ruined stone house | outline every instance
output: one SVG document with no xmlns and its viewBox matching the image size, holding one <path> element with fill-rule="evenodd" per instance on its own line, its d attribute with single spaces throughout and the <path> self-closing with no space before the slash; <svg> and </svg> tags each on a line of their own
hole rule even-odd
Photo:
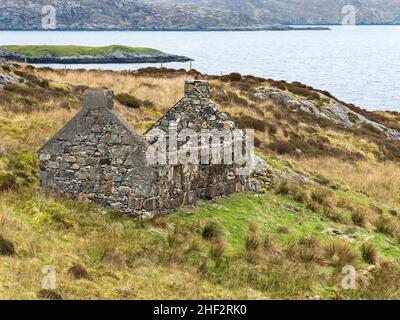
<svg viewBox="0 0 400 320">
<path fill-rule="evenodd" d="M 236 192 L 247 191 L 250 187 L 249 177 L 237 175 L 234 164 L 154 164 L 148 163 L 146 155 L 151 137 L 147 135 L 143 137 L 136 133 L 118 114 L 113 107 L 113 93 L 106 90 L 87 91 L 84 96 L 84 106 L 70 121 L 39 150 L 41 178 L 41 186 L 45 189 L 72 198 L 82 198 L 89 199 L 103 206 L 115 208 L 125 213 L 140 216 L 152 215 L 157 212 L 165 212 L 173 210 L 183 205 L 193 204 L 200 199 L 211 199 Z M 155 124 L 152 129 L 158 129 L 168 133 L 169 122 L 174 121 L 178 132 L 189 128 L 198 132 L 205 128 L 218 130 L 225 129 L 232 129 L 236 126 L 226 115 L 218 110 L 215 104 L 211 101 L 208 82 L 195 80 L 185 82 L 185 96 L 159 120 Z"/>
</svg>

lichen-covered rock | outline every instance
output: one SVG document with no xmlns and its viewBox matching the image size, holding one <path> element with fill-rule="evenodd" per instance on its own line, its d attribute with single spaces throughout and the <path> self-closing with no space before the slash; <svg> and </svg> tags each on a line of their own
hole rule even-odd
<svg viewBox="0 0 400 320">
<path fill-rule="evenodd" d="M 9 74 L 5 72 L 1 72 L 0 70 L 0 83 L 1 85 L 8 84 L 16 84 L 17 82 L 17 80 Z"/>
<path fill-rule="evenodd" d="M 300 110 L 314 115 L 317 117 L 326 119 L 347 129 L 355 128 L 359 124 L 364 123 L 371 126 L 377 130 L 385 134 L 390 139 L 400 140 L 400 132 L 368 119 L 364 116 L 355 112 L 336 100 L 323 96 L 322 97 L 329 101 L 329 105 L 321 105 L 307 99 L 300 98 L 288 92 L 272 87 L 259 87 L 254 95 L 255 98 L 261 100 L 271 100 L 278 104 L 296 111 Z"/>
<path fill-rule="evenodd" d="M 15 77 L 10 74 L 9 71 L 13 70 L 14 68 L 7 60 L 3 59 L 0 58 L 0 85 L 11 84 L 16 84 L 18 81 Z M 0 91 L 4 90 L 3 89 L 1 86 Z"/>
</svg>

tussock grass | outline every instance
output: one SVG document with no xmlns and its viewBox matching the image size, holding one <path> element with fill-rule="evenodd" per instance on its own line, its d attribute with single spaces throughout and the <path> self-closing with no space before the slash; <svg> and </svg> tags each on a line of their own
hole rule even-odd
<svg viewBox="0 0 400 320">
<path fill-rule="evenodd" d="M 290 190 L 290 182 L 286 179 L 280 179 L 274 183 L 274 189 L 275 193 L 279 194 L 288 195 Z"/>
<path fill-rule="evenodd" d="M 394 235 L 395 231 L 396 231 L 395 226 L 392 220 L 388 217 L 384 216 L 380 216 L 375 222 L 375 225 L 377 232 L 384 233 L 382 234 Z"/>
<path fill-rule="evenodd" d="M 320 232 L 326 223 L 320 220 L 317 213 L 307 211 L 302 224 L 297 223 L 295 214 L 280 207 L 278 202 L 295 202 L 271 193 L 258 197 L 247 195 L 237 195 L 220 203 L 227 211 L 211 210 L 211 203 L 196 209 L 193 215 L 187 216 L 183 212 L 149 221 L 137 221 L 110 211 L 101 214 L 96 206 L 46 195 L 38 195 L 37 190 L 27 189 L 3 194 L 0 213 L 0 234 L 14 243 L 17 254 L 4 260 L 0 256 L 0 264 L 8 280 L 18 284 L 15 289 L 7 291 L 6 297 L 39 298 L 37 293 L 40 289 L 41 268 L 44 264 L 56 266 L 59 288 L 56 292 L 64 299 L 78 298 L 146 298 L 165 297 L 232 298 L 269 297 L 304 298 L 305 294 L 329 283 L 329 266 L 324 265 L 324 256 L 334 268 L 345 263 L 358 263 L 353 258 L 352 245 L 333 244 L 328 257 L 325 253 L 332 239 Z M 279 233 L 275 226 L 284 224 L 290 226 L 291 233 Z M 31 295 L 21 295 L 21 288 L 30 288 Z M 209 218 L 210 214 L 216 215 L 214 219 Z M 207 236 L 202 237 L 205 229 Z"/>
<path fill-rule="evenodd" d="M 348 221 L 347 220 L 343 213 L 336 209 L 333 209 L 328 207 L 324 207 L 322 211 L 323 215 L 334 222 L 342 224 L 347 224 Z"/>
<path fill-rule="evenodd" d="M 368 282 L 366 286 L 362 286 L 358 285 L 356 291 L 351 293 L 349 298 L 352 299 L 362 296 L 366 299 L 378 300 L 399 299 L 400 297 L 398 288 L 398 284 L 400 280 L 400 269 L 399 265 L 395 262 L 391 261 L 385 261 L 371 274 L 371 278 Z"/>
<path fill-rule="evenodd" d="M 4 239 L 0 234 L 0 255 L 5 256 L 12 256 L 15 252 L 14 244 L 10 241 L 6 239 Z"/>
<path fill-rule="evenodd" d="M 305 236 L 300 239 L 296 241 L 292 241 L 285 250 L 286 255 L 291 259 L 297 261 L 308 264 L 313 262 L 317 262 L 321 260 L 321 245 L 319 240 L 312 236 Z"/>
<path fill-rule="evenodd" d="M 73 278 L 78 279 L 88 279 L 90 278 L 89 274 L 85 268 L 81 265 L 77 264 L 75 264 L 69 268 L 68 271 L 68 272 Z"/>
<path fill-rule="evenodd" d="M 364 212 L 357 210 L 353 212 L 352 211 L 351 217 L 354 224 L 361 227 L 365 226 L 366 220 L 366 214 Z"/>
<path fill-rule="evenodd" d="M 225 247 L 223 243 L 221 242 L 217 242 L 219 243 L 213 243 L 211 246 L 210 253 L 210 257 L 214 260 L 217 267 L 219 267 L 222 263 L 225 251 Z"/>
<path fill-rule="evenodd" d="M 136 76 L 130 73 L 103 72 L 95 71 L 78 71 L 70 70 L 66 72 L 61 70 L 57 71 L 51 71 L 38 71 L 39 75 L 56 83 L 62 83 L 70 85 L 82 85 L 93 88 L 106 87 L 112 90 L 116 93 L 129 93 L 140 99 L 153 102 L 156 110 L 166 111 L 176 103 L 183 95 L 184 85 L 184 81 L 192 77 L 188 75 L 171 78 L 158 78 L 146 76 Z"/>
<path fill-rule="evenodd" d="M 346 265 L 354 265 L 356 258 L 356 254 L 353 248 L 350 243 L 343 241 L 334 241 L 325 248 L 325 255 L 331 265 L 337 267 L 342 267 Z"/>
<path fill-rule="evenodd" d="M 223 232 L 220 225 L 215 221 L 207 221 L 202 231 L 202 235 L 204 239 L 212 241 L 218 241 L 222 238 Z"/>
<path fill-rule="evenodd" d="M 247 234 L 246 236 L 245 245 L 246 251 L 251 252 L 255 252 L 259 250 L 261 248 L 262 244 L 262 240 L 259 234 L 258 235 L 259 230 L 259 226 L 255 223 L 251 223 Z"/>
<path fill-rule="evenodd" d="M 322 187 L 313 187 L 310 194 L 311 199 L 319 204 L 330 206 L 332 201 L 333 193 L 331 189 Z"/>
<path fill-rule="evenodd" d="M 367 243 L 363 243 L 361 247 L 361 252 L 363 260 L 368 263 L 374 265 L 377 263 L 378 259 L 378 255 L 376 247 L 371 243 L 369 242 L 365 242 Z"/>
</svg>

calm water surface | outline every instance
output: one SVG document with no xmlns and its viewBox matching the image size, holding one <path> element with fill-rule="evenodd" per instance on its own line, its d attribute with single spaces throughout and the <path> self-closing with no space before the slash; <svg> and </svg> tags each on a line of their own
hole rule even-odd
<svg viewBox="0 0 400 320">
<path fill-rule="evenodd" d="M 67 44 L 97 46 L 116 44 L 157 48 L 162 51 L 190 57 L 196 59 L 192 66 L 203 73 L 216 74 L 235 72 L 291 81 L 300 81 L 306 84 L 329 91 L 341 99 L 371 110 L 384 109 L 400 111 L 400 26 L 363 26 L 352 28 L 337 26 L 330 31 L 260 32 L 0 32 L 0 45 L 11 44 Z M 118 70 L 135 69 L 149 65 L 124 64 L 120 65 L 79 65 L 67 67 L 97 68 Z M 189 63 L 173 63 L 164 66 L 176 68 L 189 68 Z"/>
</svg>

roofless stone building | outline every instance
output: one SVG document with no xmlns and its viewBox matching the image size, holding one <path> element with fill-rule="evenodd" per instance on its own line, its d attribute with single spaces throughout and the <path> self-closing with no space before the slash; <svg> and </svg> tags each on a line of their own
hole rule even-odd
<svg viewBox="0 0 400 320">
<path fill-rule="evenodd" d="M 56 134 L 39 150 L 41 178 L 41 185 L 44 189 L 73 198 L 86 198 L 106 207 L 112 207 L 126 213 L 141 217 L 160 212 L 171 211 L 183 205 L 193 204 L 200 199 L 211 199 L 237 192 L 250 190 L 249 176 L 237 174 L 237 165 L 230 163 L 215 164 L 209 163 L 150 163 L 147 156 L 151 141 L 154 137 L 149 133 L 143 137 L 136 133 L 113 108 L 113 93 L 107 90 L 85 91 L 83 108 Z M 178 134 L 184 130 L 189 129 L 197 133 L 204 129 L 221 130 L 233 130 L 236 125 L 226 115 L 218 110 L 216 105 L 211 101 L 208 82 L 195 80 L 185 82 L 185 96 L 151 128 L 163 131 L 167 136 L 166 148 L 172 142 L 168 134 L 172 122 Z"/>
</svg>

